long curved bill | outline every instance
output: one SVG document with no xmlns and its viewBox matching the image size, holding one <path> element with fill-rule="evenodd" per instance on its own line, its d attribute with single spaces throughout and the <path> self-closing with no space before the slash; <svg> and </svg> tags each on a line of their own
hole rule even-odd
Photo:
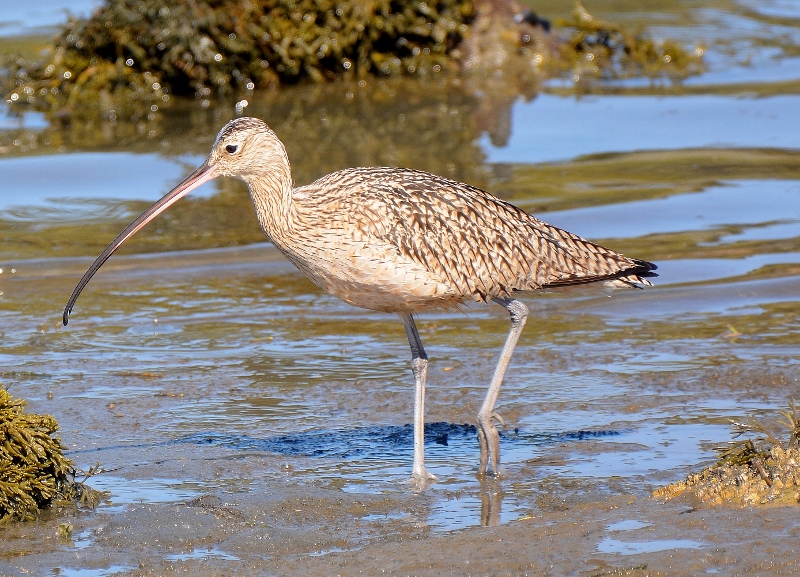
<svg viewBox="0 0 800 577">
<path fill-rule="evenodd" d="M 63 312 L 63 325 L 67 325 L 70 314 L 77 299 L 92 277 L 116 250 L 127 240 L 135 234 L 152 220 L 189 192 L 212 179 L 216 176 L 214 167 L 206 161 L 178 185 L 151 206 L 122 231 L 102 252 L 83 276 L 73 291 Z"/>
</svg>

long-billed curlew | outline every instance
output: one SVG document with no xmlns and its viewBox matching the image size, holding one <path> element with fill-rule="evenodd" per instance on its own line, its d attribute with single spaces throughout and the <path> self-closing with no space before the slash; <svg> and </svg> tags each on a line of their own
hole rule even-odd
<svg viewBox="0 0 800 577">
<path fill-rule="evenodd" d="M 465 301 L 494 302 L 508 309 L 512 323 L 484 402 L 477 415 L 480 456 L 479 475 L 499 473 L 499 435 L 493 421 L 498 417 L 493 410 L 504 375 L 528 314 L 527 306 L 513 297 L 514 293 L 549 287 L 605 281 L 622 286 L 651 285 L 644 277 L 655 276 L 656 265 L 624 256 L 541 221 L 505 201 L 475 187 L 416 170 L 392 168 L 353 168 L 336 172 L 305 186 L 294 189 L 288 157 L 282 142 L 263 121 L 252 118 L 239 118 L 228 123 L 218 134 L 209 156 L 199 168 L 137 218 L 100 254 L 76 286 L 63 312 L 64 326 L 78 296 L 95 273 L 120 245 L 191 190 L 220 175 L 242 178 L 248 186 L 261 227 L 277 248 L 315 284 L 347 303 L 372 310 L 396 313 L 403 322 L 412 353 L 412 370 L 415 380 L 413 478 L 421 482 L 432 477 L 424 466 L 424 400 L 428 359 L 412 316 L 417 312 L 456 308 Z"/>
</svg>

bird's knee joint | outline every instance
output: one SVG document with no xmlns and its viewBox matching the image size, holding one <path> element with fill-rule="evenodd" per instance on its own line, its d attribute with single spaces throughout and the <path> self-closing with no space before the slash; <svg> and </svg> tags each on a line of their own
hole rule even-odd
<svg viewBox="0 0 800 577">
<path fill-rule="evenodd" d="M 517 300 L 513 300 L 507 307 L 511 317 L 512 323 L 519 323 L 524 322 L 527 318 L 529 311 L 528 307 L 522 302 Z"/>
<path fill-rule="evenodd" d="M 418 376 L 425 373 L 428 363 L 427 359 L 417 357 L 412 360 L 412 371 L 415 376 Z"/>
<path fill-rule="evenodd" d="M 480 430 L 484 430 L 493 426 L 492 419 L 492 414 L 484 414 L 479 412 L 476 419 Z"/>
</svg>

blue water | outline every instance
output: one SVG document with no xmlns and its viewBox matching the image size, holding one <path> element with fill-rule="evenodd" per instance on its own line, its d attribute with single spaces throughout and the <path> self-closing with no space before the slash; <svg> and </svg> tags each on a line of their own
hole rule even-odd
<svg viewBox="0 0 800 577">
<path fill-rule="evenodd" d="M 512 129 L 510 139 L 502 146 L 493 146 L 486 136 L 480 142 L 492 163 L 549 162 L 566 160 L 585 155 L 613 152 L 694 148 L 699 147 L 767 147 L 799 149 L 800 117 L 794 112 L 800 104 L 800 95 L 784 95 L 761 98 L 739 94 L 726 96 L 710 95 L 658 96 L 589 96 L 577 98 L 543 94 L 530 102 L 516 102 L 512 109 Z M 790 74 L 795 78 L 800 74 L 799 68 Z"/>
</svg>

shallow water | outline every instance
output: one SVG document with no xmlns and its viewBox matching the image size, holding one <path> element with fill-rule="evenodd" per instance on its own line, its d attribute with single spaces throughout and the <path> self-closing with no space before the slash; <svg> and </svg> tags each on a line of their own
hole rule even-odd
<svg viewBox="0 0 800 577">
<path fill-rule="evenodd" d="M 707 45 L 708 72 L 681 85 L 601 82 L 588 97 L 567 94 L 564 81 L 553 81 L 533 100 L 467 95 L 447 86 L 422 87 L 414 82 L 303 88 L 253 97 L 245 112 L 266 119 L 286 143 L 298 185 L 344 166 L 381 164 L 417 167 L 478 184 L 561 227 L 660 265 L 656 286 L 645 291 L 614 291 L 593 287 L 523 297 L 532 310 L 497 405 L 506 423 L 501 442 L 505 478 L 486 484 L 476 479 L 478 449 L 472 424 L 508 327 L 501 308 L 471 306 L 465 313 L 423 315 L 418 325 L 430 357 L 426 460 L 440 480 L 421 495 L 410 490 L 412 383 L 406 339 L 396 317 L 352 308 L 317 290 L 261 238 L 245 188 L 232 180 L 208 185 L 152 224 L 106 264 L 78 301 L 69 327 L 60 326 L 61 309 L 82 272 L 122 227 L 199 163 L 234 107 L 200 112 L 179 107 L 140 127 L 52 125 L 36 113 L 0 121 L 0 380 L 35 411 L 55 414 L 71 458 L 84 469 L 98 462 L 111 471 L 89 481 L 111 497 L 81 522 L 90 527 L 136 517 L 143 507 L 188 502 L 209 493 L 231 501 L 285 492 L 330 491 L 334 498 L 391 500 L 349 523 L 352 533 L 287 549 L 283 555 L 328 554 L 357 549 L 380 531 L 426 530 L 448 536 L 479 525 L 521 523 L 591 495 L 646 494 L 714 459 L 713 448 L 730 439 L 729 418 L 770 415 L 800 394 L 800 114 L 797 12 L 793 3 L 696 1 L 634 13 L 625 1 L 592 3 L 610 18 L 653 23 L 652 33 Z M 0 559 L 11 567 L 62 567 L 60 575 L 105 575 L 134 570 L 136 554 L 81 533 L 82 539 L 54 546 L 41 537 L 0 544 Z M 705 537 L 660 534 L 650 520 L 623 519 L 598 529 L 597 558 L 707 548 Z M 248 555 L 212 540 L 160 550 L 169 567 L 251 559 Z M 326 514 L 297 521 L 287 507 L 287 525 L 314 532 Z M 76 542 L 99 556 L 85 562 L 64 559 Z M 40 19 L 20 13 L 32 28 Z"/>
</svg>

